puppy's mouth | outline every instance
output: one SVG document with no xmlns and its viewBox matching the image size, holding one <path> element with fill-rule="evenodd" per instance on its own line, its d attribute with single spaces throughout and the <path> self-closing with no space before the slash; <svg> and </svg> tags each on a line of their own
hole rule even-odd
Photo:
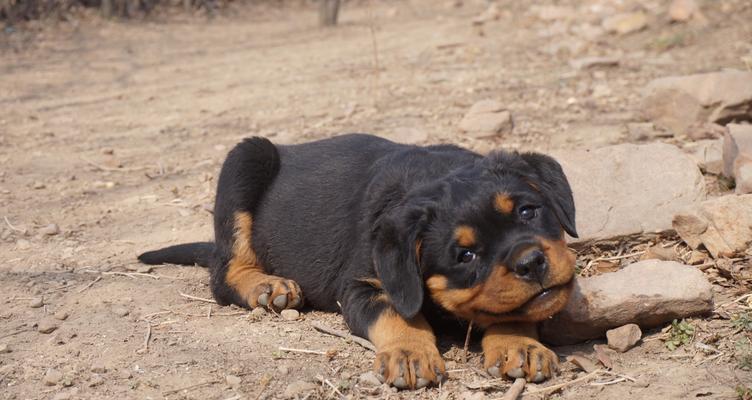
<svg viewBox="0 0 752 400">
<path fill-rule="evenodd" d="M 512 321 L 516 320 L 533 322 L 547 319 L 562 309 L 566 304 L 573 286 L 574 279 L 570 279 L 567 283 L 546 289 L 537 294 L 521 305 L 513 310 L 505 312 L 496 312 L 480 309 L 476 311 L 482 315 Z"/>
</svg>

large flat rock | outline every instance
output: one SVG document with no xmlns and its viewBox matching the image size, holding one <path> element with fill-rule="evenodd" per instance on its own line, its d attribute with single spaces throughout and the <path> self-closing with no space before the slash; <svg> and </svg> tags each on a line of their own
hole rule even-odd
<svg viewBox="0 0 752 400">
<path fill-rule="evenodd" d="M 623 144 L 591 150 L 565 151 L 552 152 L 553 156 L 560 162 L 573 190 L 576 208 L 576 219 L 579 241 L 595 240 L 646 232 L 656 232 L 672 229 L 672 217 L 678 212 L 706 198 L 704 179 L 695 161 L 675 146 L 661 143 L 652 143 L 643 145 Z"/>
<path fill-rule="evenodd" d="M 608 330 L 628 324 L 636 324 L 645 329 L 658 327 L 674 319 L 706 314 L 713 310 L 712 286 L 708 281 L 703 272 L 696 268 L 671 261 L 645 260 L 628 266 L 618 271 L 588 278 L 578 278 L 575 283 L 575 288 L 565 308 L 552 318 L 545 321 L 541 327 L 541 336 L 544 341 L 556 345 L 572 344 L 603 337 Z"/>
<path fill-rule="evenodd" d="M 736 120 L 749 120 L 752 116 L 752 72 L 732 70 L 682 76 L 675 76 L 656 79 L 650 82 L 643 91 L 642 113 L 644 117 L 677 134 L 687 134 L 693 124 L 708 122 L 715 122 L 723 124 Z"/>
<path fill-rule="evenodd" d="M 752 242 L 752 194 L 731 195 L 710 199 L 688 208 L 673 217 L 673 226 L 682 239 L 693 248 L 697 248 L 702 244 L 715 258 L 722 257 L 732 257 L 740 254 L 747 250 Z"/>
</svg>

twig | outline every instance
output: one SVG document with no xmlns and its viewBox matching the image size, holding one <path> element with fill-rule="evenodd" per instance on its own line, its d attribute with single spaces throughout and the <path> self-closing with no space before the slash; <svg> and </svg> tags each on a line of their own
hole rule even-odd
<svg viewBox="0 0 752 400">
<path fill-rule="evenodd" d="M 288 352 L 299 353 L 310 354 L 325 355 L 329 354 L 327 352 L 314 350 L 303 349 L 299 349 L 283 347 L 281 347 L 277 348 L 281 351 Z"/>
<path fill-rule="evenodd" d="M 468 325 L 468 327 L 464 344 L 463 351 L 463 364 L 467 364 L 467 358 L 469 343 L 471 335 L 473 325 L 473 321 L 471 320 Z"/>
<path fill-rule="evenodd" d="M 146 320 L 144 319 L 150 318 L 155 316 L 164 314 L 173 313 L 173 311 L 169 310 L 165 311 L 157 312 L 145 315 L 141 317 L 141 320 Z"/>
<path fill-rule="evenodd" d="M 212 313 L 211 315 L 215 317 L 220 317 L 235 316 L 248 314 L 249 313 L 242 311 L 238 311 L 240 312 L 222 313 Z M 172 310 L 168 310 L 167 313 L 172 313 L 176 315 L 186 316 L 193 317 L 206 317 L 206 315 L 204 314 L 197 314 L 181 312 Z"/>
<path fill-rule="evenodd" d="M 611 371 L 605 370 L 603 370 L 602 373 L 609 375 L 614 376 L 625 379 L 632 382 L 637 382 L 637 379 L 634 378 L 630 376 L 624 374 L 616 373 Z"/>
<path fill-rule="evenodd" d="M 11 229 L 15 231 L 21 232 L 25 232 L 25 231 L 16 227 L 11 224 L 7 217 L 8 216 L 5 216 L 3 217 L 5 222 L 8 226 Z"/>
<path fill-rule="evenodd" d="M 725 353 L 721 352 L 715 355 L 704 359 L 697 363 L 696 366 L 699 366 L 705 363 L 716 359 L 725 355 Z"/>
<path fill-rule="evenodd" d="M 593 386 L 603 386 L 615 384 L 622 382 L 627 381 L 627 379 L 620 377 L 610 381 L 602 382 L 593 382 L 588 385 Z"/>
<path fill-rule="evenodd" d="M 320 376 L 316 376 L 317 379 L 322 383 L 328 385 L 331 389 L 332 387 L 333 391 L 340 395 L 341 398 L 345 398 L 344 394 L 339 391 L 328 379 L 324 379 L 324 378 Z"/>
<path fill-rule="evenodd" d="M 1 339 L 16 335 L 30 330 L 31 329 L 26 328 L 24 329 L 22 329 L 0 336 L 0 340 Z"/>
<path fill-rule="evenodd" d="M 568 382 L 541 388 L 533 389 L 525 392 L 525 394 L 531 394 L 547 392 L 557 390 L 569 386 L 573 385 L 580 382 L 586 381 L 603 372 L 601 369 L 598 369 L 586 375 Z"/>
<path fill-rule="evenodd" d="M 186 294 L 182 292 L 179 292 L 180 296 L 193 300 L 198 301 L 210 303 L 215 303 L 216 305 L 216 301 L 215 300 L 198 297 Z"/>
<path fill-rule="evenodd" d="M 181 391 L 186 390 L 197 388 L 203 386 L 219 383 L 221 381 L 217 379 L 215 379 L 203 382 L 180 388 L 169 390 L 162 393 L 165 396 L 181 392 Z"/>
<path fill-rule="evenodd" d="M 517 378 L 512 385 L 508 390 L 499 400 L 516 400 L 520 395 L 524 389 L 526 384 L 526 378 Z"/>
<path fill-rule="evenodd" d="M 131 172 L 145 170 L 151 167 L 132 167 L 128 168 L 124 167 L 118 168 L 104 166 L 96 163 L 95 162 L 84 157 L 81 157 L 82 160 L 98 169 L 103 171 L 114 172 Z"/>
<path fill-rule="evenodd" d="M 591 260 L 589 264 L 593 264 L 600 261 L 614 261 L 641 255 L 645 253 L 645 251 L 638 251 L 636 252 L 622 255 L 609 257 L 605 257 L 597 258 L 593 260 Z"/>
<path fill-rule="evenodd" d="M 142 350 L 142 353 L 147 353 L 149 349 L 149 343 L 151 338 L 152 332 L 152 328 L 151 324 L 147 322 L 147 331 L 145 335 L 144 344 L 144 346 Z"/>
<path fill-rule="evenodd" d="M 123 272 L 101 272 L 102 274 L 107 275 L 128 276 L 126 277 L 134 278 L 139 276 L 144 277 L 148 277 L 159 281 L 159 277 L 151 274 L 142 273 L 134 272 L 127 273 Z"/>
<path fill-rule="evenodd" d="M 371 342 L 367 340 L 350 334 L 345 332 L 330 328 L 322 324 L 316 322 L 312 322 L 311 326 L 318 331 L 327 334 L 342 338 L 346 340 L 351 341 L 369 350 L 376 352 L 376 347 Z"/>
<path fill-rule="evenodd" d="M 102 276 L 100 276 L 98 277 L 84 287 L 78 290 L 77 293 L 82 293 L 91 287 L 96 283 L 102 279 Z"/>
<path fill-rule="evenodd" d="M 719 309 L 727 306 L 744 300 L 748 298 L 752 297 L 752 293 L 750 293 L 739 297 L 736 299 L 725 303 L 718 306 L 717 309 Z"/>
</svg>

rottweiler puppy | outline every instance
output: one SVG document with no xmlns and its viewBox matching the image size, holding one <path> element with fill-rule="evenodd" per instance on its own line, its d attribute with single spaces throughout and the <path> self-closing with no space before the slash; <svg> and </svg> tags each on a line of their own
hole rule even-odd
<svg viewBox="0 0 752 400">
<path fill-rule="evenodd" d="M 418 388 L 440 382 L 447 375 L 427 314 L 437 314 L 472 322 L 485 329 L 482 344 L 485 368 L 494 376 L 523 377 L 538 383 L 556 372 L 559 358 L 537 340 L 536 323 L 553 315 L 565 305 L 572 287 L 575 257 L 565 244 L 564 231 L 576 238 L 575 209 L 570 187 L 559 164 L 548 156 L 532 153 L 493 152 L 486 157 L 449 144 L 423 147 L 399 144 L 370 135 L 352 134 L 303 144 L 278 146 L 263 138 L 247 138 L 230 151 L 219 175 L 214 214 L 215 242 L 183 244 L 141 254 L 138 259 L 147 264 L 168 263 L 210 267 L 212 294 L 220 305 L 234 304 L 249 308 L 262 306 L 277 310 L 301 307 L 305 302 L 316 309 L 342 313 L 352 332 L 373 342 L 377 348 L 374 370 L 384 381 L 398 388 Z"/>
</svg>

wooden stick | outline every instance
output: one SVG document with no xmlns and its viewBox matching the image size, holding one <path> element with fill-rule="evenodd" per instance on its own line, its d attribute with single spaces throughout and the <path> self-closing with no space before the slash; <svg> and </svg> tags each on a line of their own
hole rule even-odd
<svg viewBox="0 0 752 400">
<path fill-rule="evenodd" d="M 81 293 L 85 291 L 91 287 L 96 283 L 102 279 L 102 276 L 99 276 L 94 280 L 81 289 L 78 290 L 78 293 Z"/>
<path fill-rule="evenodd" d="M 277 348 L 281 351 L 297 353 L 312 354 L 323 355 L 327 355 L 327 352 L 313 350 L 303 349 L 288 348 L 284 347 Z"/>
<path fill-rule="evenodd" d="M 180 296 L 196 301 L 198 301 L 210 303 L 215 303 L 216 305 L 216 301 L 215 300 L 198 297 L 186 294 L 182 292 L 179 292 Z"/>
<path fill-rule="evenodd" d="M 165 396 L 172 394 L 178 393 L 184 390 L 187 390 L 197 388 L 203 386 L 219 383 L 221 381 L 217 379 L 212 379 L 214 380 L 211 380 L 195 384 L 180 388 L 164 391 L 163 394 Z"/>
<path fill-rule="evenodd" d="M 351 334 L 328 327 L 322 324 L 316 322 L 312 322 L 311 326 L 318 331 L 327 334 L 342 338 L 346 340 L 351 341 L 371 351 L 376 352 L 377 350 L 374 344 L 366 339 L 351 335 Z"/>
<path fill-rule="evenodd" d="M 136 272 L 128 272 L 130 273 L 122 272 L 101 272 L 102 274 L 107 275 L 128 276 L 126 277 L 134 278 L 139 276 L 144 277 L 148 277 L 159 281 L 159 277 L 151 274 L 140 273 Z"/>
<path fill-rule="evenodd" d="M 525 392 L 525 394 L 529 394 L 542 393 L 557 390 L 581 382 L 588 380 L 599 374 L 603 372 L 602 369 L 598 369 L 584 376 L 565 383 L 550 386 L 541 388 L 533 389 Z"/>
<path fill-rule="evenodd" d="M 328 379 L 324 379 L 324 378 L 320 376 L 316 376 L 316 377 L 320 382 L 325 384 L 332 388 L 334 392 L 335 392 L 340 395 L 341 398 L 345 398 L 344 394 L 341 393 Z"/>
<path fill-rule="evenodd" d="M 516 400 L 520 395 L 524 389 L 526 384 L 526 378 L 517 378 L 512 385 L 508 390 L 499 400 Z"/>
<path fill-rule="evenodd" d="M 472 319 L 469 323 L 467 331 L 463 349 L 463 364 L 467 364 L 467 358 L 469 343 L 471 335 L 473 324 L 473 323 Z"/>
<path fill-rule="evenodd" d="M 4 218 L 5 222 L 9 228 L 15 231 L 22 232 L 24 232 L 24 230 L 18 228 L 12 225 L 8 219 L 7 216 L 2 217 Z"/>
</svg>

